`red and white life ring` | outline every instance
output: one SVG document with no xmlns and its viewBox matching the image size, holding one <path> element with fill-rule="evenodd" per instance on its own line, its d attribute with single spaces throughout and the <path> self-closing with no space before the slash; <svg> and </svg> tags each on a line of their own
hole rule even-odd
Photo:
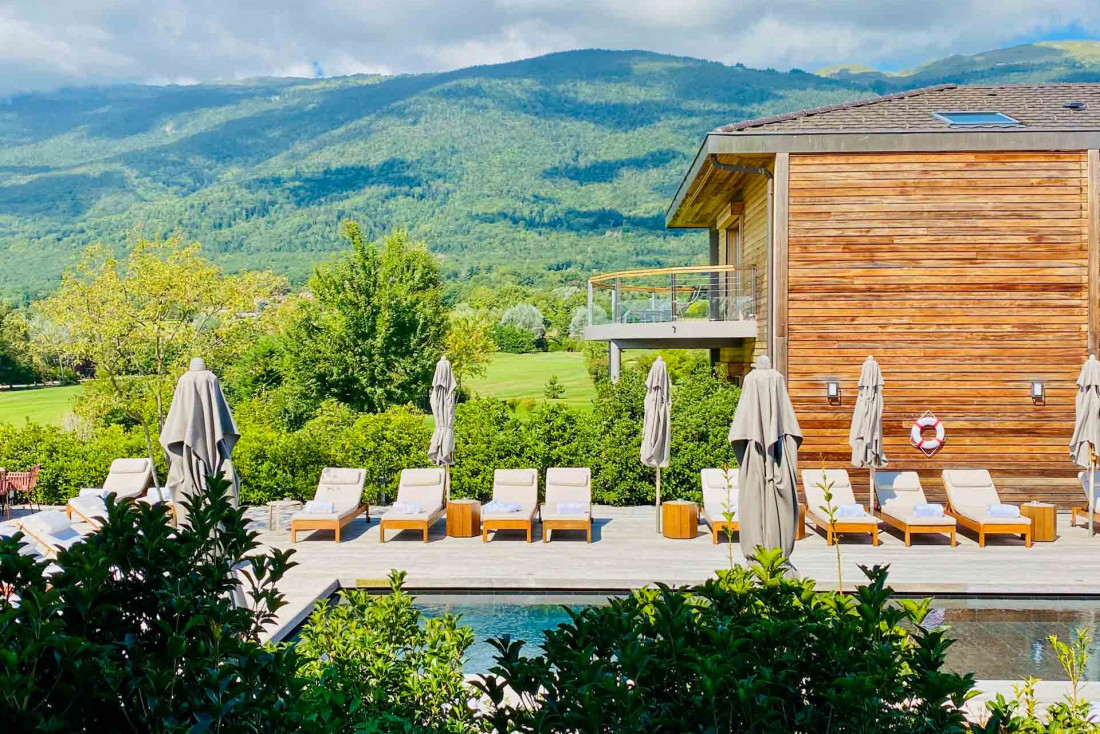
<svg viewBox="0 0 1100 734">
<path fill-rule="evenodd" d="M 913 445 L 925 453 L 930 455 L 940 449 L 946 441 L 945 429 L 943 424 L 934 415 L 926 414 L 914 422 L 911 427 L 910 438 Z M 923 438 L 923 431 L 927 428 L 934 428 L 934 437 L 928 438 Z"/>
</svg>

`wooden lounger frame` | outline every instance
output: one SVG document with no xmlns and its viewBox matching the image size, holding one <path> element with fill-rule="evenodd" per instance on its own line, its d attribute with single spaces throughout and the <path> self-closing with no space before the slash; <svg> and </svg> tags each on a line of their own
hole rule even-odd
<svg viewBox="0 0 1100 734">
<path fill-rule="evenodd" d="M 876 513 L 885 523 L 903 532 L 906 547 L 911 547 L 911 534 L 949 534 L 951 547 L 957 547 L 957 525 L 944 525 L 909 523 L 902 519 L 886 513 L 880 509 Z"/>
<path fill-rule="evenodd" d="M 1025 542 L 1025 547 L 1031 548 L 1032 544 L 1031 534 L 1032 530 L 1030 523 L 1025 527 L 1018 523 L 980 523 L 969 518 L 956 511 L 948 500 L 946 514 L 954 517 L 959 525 L 978 534 L 979 547 L 985 547 L 985 541 L 986 535 L 994 534 L 1003 535 L 1022 535 Z"/>
<path fill-rule="evenodd" d="M 45 557 L 56 559 L 61 549 L 52 543 L 44 541 L 43 539 L 19 523 L 16 528 L 40 546 L 46 549 Z"/>
<path fill-rule="evenodd" d="M 105 518 L 90 518 L 71 506 L 70 504 L 66 503 L 66 517 L 71 520 L 74 513 L 78 515 L 81 520 L 97 529 L 100 529 L 105 521 Z"/>
<path fill-rule="evenodd" d="M 587 520 L 569 520 L 565 519 L 555 520 L 542 520 L 542 538 L 543 542 L 549 542 L 551 531 L 556 529 L 561 530 L 582 530 L 586 531 L 586 542 L 591 544 L 592 530 L 592 520 L 590 516 Z M 528 542 L 530 542 L 530 529 L 529 529 Z M 484 535 L 484 523 L 483 525 L 483 537 Z"/>
<path fill-rule="evenodd" d="M 370 521 L 369 506 L 361 504 L 356 507 L 354 511 L 338 519 L 291 519 L 290 535 L 292 544 L 296 541 L 297 532 L 329 529 L 334 531 L 335 542 L 339 543 L 341 538 L 341 528 L 349 523 L 361 513 L 365 512 L 368 525 Z"/>
<path fill-rule="evenodd" d="M 727 530 L 732 533 L 740 533 L 740 524 L 738 520 L 728 521 L 723 518 L 716 518 L 712 519 L 705 512 L 703 513 L 704 521 L 711 527 L 712 544 L 718 544 L 718 534 Z"/>
<path fill-rule="evenodd" d="M 1079 516 L 1084 519 L 1084 527 L 1088 527 L 1089 511 L 1088 505 L 1081 507 L 1075 507 L 1071 508 L 1071 527 L 1075 527 Z M 1093 515 L 1093 520 L 1096 525 L 1100 527 L 1100 510 L 1094 510 Z"/>
<path fill-rule="evenodd" d="M 531 543 L 535 515 L 540 514 L 540 510 L 528 517 L 523 519 L 492 519 L 486 520 L 482 518 L 481 525 L 483 542 L 488 542 L 488 532 L 491 531 L 515 529 L 518 530 L 526 530 L 526 542 Z M 566 521 L 569 522 L 580 522 L 578 521 Z"/>
<path fill-rule="evenodd" d="M 846 533 L 863 533 L 870 534 L 873 546 L 879 546 L 879 525 L 875 523 L 835 522 L 831 523 L 825 518 L 818 517 L 816 513 L 807 510 L 806 517 L 826 533 L 827 546 L 832 546 L 836 535 Z"/>
</svg>

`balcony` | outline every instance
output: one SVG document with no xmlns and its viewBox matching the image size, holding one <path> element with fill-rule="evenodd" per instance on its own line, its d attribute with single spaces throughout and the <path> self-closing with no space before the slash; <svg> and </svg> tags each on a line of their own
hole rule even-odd
<svg viewBox="0 0 1100 734">
<path fill-rule="evenodd" d="M 756 269 L 727 266 L 694 266 L 610 273 L 592 277 L 588 284 L 588 327 L 585 332 L 585 339 L 615 342 L 620 348 L 658 348 L 662 347 L 705 348 L 725 346 L 737 339 L 756 338 L 757 288 Z"/>
</svg>

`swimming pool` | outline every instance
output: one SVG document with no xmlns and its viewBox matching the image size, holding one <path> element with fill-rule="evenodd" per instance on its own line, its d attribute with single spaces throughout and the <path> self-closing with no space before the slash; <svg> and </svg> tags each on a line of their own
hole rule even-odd
<svg viewBox="0 0 1100 734">
<path fill-rule="evenodd" d="M 1052 633 L 1068 641 L 1077 627 L 1091 627 L 1095 630 L 1100 619 L 1100 599 L 983 597 L 938 598 L 933 605 L 944 610 L 945 621 L 955 642 L 948 651 L 948 667 L 959 672 L 973 672 L 976 678 L 1017 680 L 1030 676 L 1051 680 L 1065 679 L 1064 674 L 1047 640 Z M 417 605 L 426 615 L 435 616 L 448 612 L 462 615 L 462 623 L 474 628 L 476 641 L 470 650 L 464 668 L 467 673 L 484 673 L 492 666 L 495 651 L 486 640 L 508 634 L 513 638 L 527 640 L 526 648 L 532 652 L 538 649 L 544 632 L 570 619 L 563 606 L 575 608 L 588 604 L 605 603 L 608 594 L 514 593 L 482 593 L 440 594 L 417 594 Z M 1093 641 L 1084 677 L 1093 681 L 1100 681 L 1100 642 Z"/>
</svg>

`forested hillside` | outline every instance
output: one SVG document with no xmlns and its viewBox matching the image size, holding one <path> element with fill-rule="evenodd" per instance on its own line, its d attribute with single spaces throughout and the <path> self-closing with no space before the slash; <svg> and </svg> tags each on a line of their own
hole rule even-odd
<svg viewBox="0 0 1100 734">
<path fill-rule="evenodd" d="M 539 282 L 587 276 L 591 271 L 696 261 L 705 250 L 702 235 L 664 232 L 663 212 L 704 132 L 737 119 L 854 99 L 881 90 L 945 80 L 1100 79 L 1094 44 L 1074 51 L 1044 49 L 1032 72 L 1017 49 L 1012 66 L 947 59 L 951 68 L 900 76 L 841 71 L 836 78 L 797 71 L 782 73 L 642 52 L 579 51 L 445 73 L 386 78 L 361 76 L 320 80 L 276 79 L 181 87 L 129 86 L 64 90 L 0 100 L 0 296 L 20 302 L 49 291 L 82 246 L 98 241 L 120 245 L 136 225 L 149 237 L 180 230 L 229 268 L 268 267 L 300 280 L 317 260 L 340 248 L 336 223 L 354 216 L 371 237 L 404 226 L 442 256 L 446 277 L 462 284 L 496 276 Z"/>
</svg>

